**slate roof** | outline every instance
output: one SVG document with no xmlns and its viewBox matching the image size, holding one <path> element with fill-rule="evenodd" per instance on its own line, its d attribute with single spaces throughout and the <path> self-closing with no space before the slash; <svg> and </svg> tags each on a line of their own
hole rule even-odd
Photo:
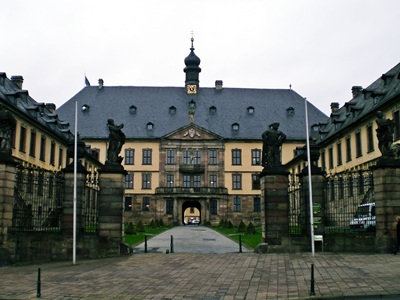
<svg viewBox="0 0 400 300">
<path fill-rule="evenodd" d="M 55 112 L 55 104 L 50 104 L 40 103 L 34 100 L 29 94 L 27 90 L 20 89 L 12 80 L 8 79 L 6 73 L 2 72 L 0 74 L 0 102 L 8 106 L 13 108 L 26 118 L 38 126 L 39 126 L 58 137 L 66 143 L 74 139 L 69 127 L 68 122 L 62 121 L 60 120 Z M 16 76 L 19 77 L 23 76 Z"/>
<path fill-rule="evenodd" d="M 329 143 L 331 139 L 336 137 L 339 132 L 342 132 L 352 128 L 356 124 L 360 123 L 364 119 L 369 118 L 379 110 L 384 110 L 384 108 L 394 101 L 400 101 L 400 63 L 399 63 L 367 87 L 363 89 L 359 87 L 360 92 L 336 111 L 331 113 L 330 118 L 325 122 L 320 124 L 319 134 L 320 134 L 317 144 Z"/>
<path fill-rule="evenodd" d="M 253 140 L 261 140 L 261 134 L 272 122 L 279 122 L 281 131 L 287 135 L 288 140 L 302 140 L 306 138 L 304 98 L 291 89 L 269 89 L 225 88 L 221 89 L 200 87 L 198 95 L 187 95 L 183 87 L 148 87 L 126 86 L 103 86 L 100 90 L 99 86 L 87 86 L 56 110 L 60 118 L 70 123 L 73 132 L 74 120 L 75 100 L 78 100 L 78 131 L 82 139 L 108 139 L 107 118 L 113 118 L 116 124 L 124 124 L 123 131 L 128 139 L 156 139 L 161 138 L 169 133 L 189 124 L 189 102 L 194 101 L 196 105 L 194 119 L 194 123 L 226 139 Z M 325 121 L 329 118 L 313 105 L 308 102 L 309 125 Z M 234 123 L 239 124 L 239 130 L 235 131 L 231 128 Z M 154 124 L 154 130 L 147 130 L 147 123 Z M 247 113 L 249 106 L 254 108 L 254 114 Z M 176 110 L 175 115 L 169 112 L 173 106 Z M 210 110 L 213 106 L 217 111 L 213 114 Z M 136 113 L 132 113 L 131 107 L 136 108 Z M 87 109 L 82 111 L 84 104 Z"/>
</svg>

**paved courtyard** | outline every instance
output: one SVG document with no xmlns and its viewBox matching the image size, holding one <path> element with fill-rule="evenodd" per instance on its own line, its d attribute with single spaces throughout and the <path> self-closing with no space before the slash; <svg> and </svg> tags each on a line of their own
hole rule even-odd
<svg viewBox="0 0 400 300">
<path fill-rule="evenodd" d="M 65 300 L 84 299 L 154 299 L 165 300 L 169 299 L 186 300 L 192 299 L 213 300 L 246 299 L 348 299 L 352 296 L 377 296 L 400 295 L 400 257 L 392 254 L 374 254 L 370 255 L 350 254 L 316 253 L 313 259 L 309 253 L 286 254 L 258 254 L 246 251 L 242 253 L 229 251 L 225 253 L 167 253 L 162 248 L 160 252 L 140 253 L 122 257 L 93 260 L 78 260 L 75 266 L 70 261 L 21 266 L 15 266 L 0 268 L 0 299 L 37 299 L 37 271 L 41 268 L 41 299 L 61 299 Z M 315 296 L 310 296 L 311 278 L 311 264 L 315 265 Z M 191 234 L 192 230 L 187 227 L 186 233 Z"/>
</svg>

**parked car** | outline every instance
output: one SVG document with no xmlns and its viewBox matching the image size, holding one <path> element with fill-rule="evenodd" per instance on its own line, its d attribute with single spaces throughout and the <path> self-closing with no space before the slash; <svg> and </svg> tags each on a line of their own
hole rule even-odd
<svg viewBox="0 0 400 300">
<path fill-rule="evenodd" d="M 376 229 L 375 203 L 366 203 L 364 204 L 360 204 L 355 214 L 353 219 L 350 222 L 350 227 L 352 231 L 375 231 Z"/>
</svg>

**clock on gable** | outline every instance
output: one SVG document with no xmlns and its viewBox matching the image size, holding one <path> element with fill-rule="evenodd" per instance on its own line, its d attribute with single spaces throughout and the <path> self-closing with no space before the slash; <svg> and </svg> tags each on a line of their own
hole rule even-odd
<svg viewBox="0 0 400 300">
<path fill-rule="evenodd" d="M 187 85 L 187 94 L 197 94 L 197 86 L 195 85 Z"/>
</svg>

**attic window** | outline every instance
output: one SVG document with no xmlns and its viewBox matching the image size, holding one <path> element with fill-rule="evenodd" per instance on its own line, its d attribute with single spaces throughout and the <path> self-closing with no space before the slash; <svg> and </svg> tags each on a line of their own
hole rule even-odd
<svg viewBox="0 0 400 300">
<path fill-rule="evenodd" d="M 215 106 L 211 106 L 209 109 L 210 114 L 216 114 L 216 110 L 217 110 Z"/>
<path fill-rule="evenodd" d="M 193 100 L 192 99 L 189 103 L 189 108 L 194 108 L 192 109 L 196 108 L 196 102 Z"/>
<path fill-rule="evenodd" d="M 253 115 L 254 113 L 254 107 L 251 106 L 247 108 L 247 110 L 248 114 Z"/>
<path fill-rule="evenodd" d="M 175 106 L 171 106 L 169 109 L 169 114 L 171 115 L 175 115 L 176 113 L 176 107 Z"/>
<path fill-rule="evenodd" d="M 148 123 L 147 124 L 147 130 L 153 130 L 154 128 L 154 124 L 150 122 Z"/>
<path fill-rule="evenodd" d="M 88 112 L 90 107 L 89 105 L 85 104 L 81 106 L 83 107 L 81 108 L 83 112 Z"/>
<path fill-rule="evenodd" d="M 312 129 L 314 132 L 318 132 L 319 130 L 319 125 L 318 124 L 314 124 L 313 126 L 312 124 Z"/>
<path fill-rule="evenodd" d="M 293 107 L 289 107 L 287 110 L 287 116 L 293 116 L 295 112 Z"/>
<path fill-rule="evenodd" d="M 132 105 L 131 107 L 130 105 L 129 112 L 131 114 L 136 114 L 137 110 L 136 106 Z"/>
<path fill-rule="evenodd" d="M 239 129 L 239 124 L 238 123 L 234 123 L 233 125 L 232 123 L 232 130 L 234 131 L 238 131 Z"/>
</svg>

